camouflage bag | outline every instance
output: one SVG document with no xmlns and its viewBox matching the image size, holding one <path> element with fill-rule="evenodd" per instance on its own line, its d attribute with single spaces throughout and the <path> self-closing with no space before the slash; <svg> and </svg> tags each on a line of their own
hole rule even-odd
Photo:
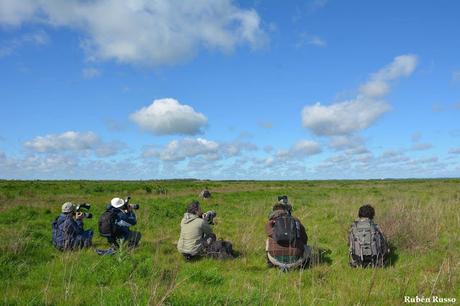
<svg viewBox="0 0 460 306">
<path fill-rule="evenodd" d="M 350 265 L 354 267 L 382 267 L 384 264 L 384 258 L 387 253 L 387 246 L 384 238 L 378 226 L 371 219 L 361 219 L 354 222 L 351 227 L 349 237 Z"/>
</svg>

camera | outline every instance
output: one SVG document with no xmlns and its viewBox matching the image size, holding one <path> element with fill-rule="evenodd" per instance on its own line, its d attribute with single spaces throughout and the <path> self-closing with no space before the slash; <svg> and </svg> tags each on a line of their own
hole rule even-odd
<svg viewBox="0 0 460 306">
<path fill-rule="evenodd" d="M 78 204 L 76 207 L 76 212 L 81 212 L 83 214 L 84 218 L 88 218 L 88 219 L 92 218 L 93 215 L 91 213 L 87 212 L 91 207 L 91 205 L 87 203 L 81 203 L 83 204 Z"/>
<path fill-rule="evenodd" d="M 280 202 L 282 204 L 287 205 L 288 203 L 288 196 L 286 195 L 280 195 L 282 196 L 278 196 L 278 202 Z"/>
<path fill-rule="evenodd" d="M 129 196 L 125 198 L 125 205 L 129 206 L 127 205 L 131 206 L 129 207 L 136 210 L 140 208 L 139 204 L 130 204 L 129 202 L 131 198 L 131 196 L 130 198 Z"/>
<path fill-rule="evenodd" d="M 218 214 L 214 211 L 209 211 L 207 212 L 202 214 L 202 219 L 204 219 L 209 224 L 214 224 L 213 219 L 214 221 L 214 219 L 217 215 Z"/>
</svg>

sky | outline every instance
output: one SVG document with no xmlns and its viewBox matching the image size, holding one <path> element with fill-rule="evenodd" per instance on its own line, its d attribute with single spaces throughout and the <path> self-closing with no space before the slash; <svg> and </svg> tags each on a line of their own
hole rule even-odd
<svg viewBox="0 0 460 306">
<path fill-rule="evenodd" d="M 0 0 L 0 179 L 168 179 L 172 178 L 281 180 L 415 178 L 460 177 L 460 1 L 354 1 L 320 0 L 297 1 L 167 0 Z"/>
</svg>

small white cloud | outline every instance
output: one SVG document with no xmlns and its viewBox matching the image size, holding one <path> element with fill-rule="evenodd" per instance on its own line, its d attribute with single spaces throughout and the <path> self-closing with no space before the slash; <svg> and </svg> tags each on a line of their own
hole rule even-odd
<svg viewBox="0 0 460 306">
<path fill-rule="evenodd" d="M 48 152 L 71 151 L 78 151 L 91 149 L 95 147 L 100 143 L 100 139 L 95 133 L 91 132 L 87 132 L 81 133 L 72 131 L 68 131 L 58 135 L 53 135 L 39 136 L 25 143 L 25 147 L 33 150 L 34 151 L 43 153 Z"/>
<path fill-rule="evenodd" d="M 16 50 L 28 45 L 33 45 L 38 46 L 47 44 L 49 39 L 45 31 L 40 30 L 38 31 L 32 32 L 24 34 L 14 39 L 8 40 L 3 41 L 0 45 L 0 58 L 8 56 L 14 53 Z"/>
<path fill-rule="evenodd" d="M 317 36 L 313 36 L 308 40 L 308 44 L 313 45 L 319 47 L 325 47 L 327 45 L 325 41 L 319 37 Z"/>
<path fill-rule="evenodd" d="M 61 134 L 54 134 L 43 136 L 38 136 L 31 140 L 24 143 L 25 147 L 33 151 L 40 153 L 56 153 L 86 151 L 93 151 L 97 156 L 104 157 L 113 155 L 120 151 L 121 144 L 116 142 L 112 143 L 105 143 L 93 132 L 82 132 L 68 131 Z"/>
<path fill-rule="evenodd" d="M 451 148 L 449 151 L 450 154 L 460 154 L 460 147 L 456 147 L 458 148 Z"/>
<path fill-rule="evenodd" d="M 157 149 L 148 149 L 144 151 L 143 156 L 146 157 L 156 157 L 164 161 L 180 161 L 190 157 L 202 156 L 208 159 L 212 159 L 218 154 L 219 146 L 218 142 L 211 141 L 201 138 L 194 139 L 190 138 L 188 138 L 181 140 L 174 140 L 169 143 L 163 148 L 159 150 Z"/>
<path fill-rule="evenodd" d="M 91 79 L 97 77 L 101 75 L 101 71 L 99 69 L 92 67 L 87 67 L 89 68 L 84 68 L 82 71 L 83 77 L 86 79 Z"/>
<path fill-rule="evenodd" d="M 307 140 L 300 140 L 293 145 L 289 150 L 279 150 L 276 155 L 277 158 L 281 160 L 299 159 L 303 159 L 309 156 L 315 155 L 321 153 L 322 150 L 319 144 L 313 141 Z"/>
<path fill-rule="evenodd" d="M 154 100 L 152 104 L 147 107 L 144 107 L 130 115 L 130 119 L 140 126 L 140 128 L 156 135 L 167 135 L 176 134 L 195 135 L 203 132 L 203 128 L 207 125 L 207 117 L 201 113 L 195 111 L 191 106 L 180 104 L 177 100 L 170 98 Z"/>
<path fill-rule="evenodd" d="M 427 150 L 433 147 L 433 145 L 429 143 L 414 143 L 411 148 L 412 150 L 421 151 L 423 150 Z"/>
<path fill-rule="evenodd" d="M 299 48 L 304 46 L 308 44 L 308 45 L 312 45 L 318 47 L 326 47 L 327 43 L 322 39 L 318 36 L 309 34 L 309 33 L 304 32 L 300 34 L 298 39 L 295 45 L 295 47 Z"/>
<path fill-rule="evenodd" d="M 391 109 L 390 104 L 380 99 L 384 96 L 389 93 L 390 86 L 389 82 L 401 77 L 410 75 L 415 69 L 417 62 L 416 56 L 412 55 L 403 55 L 397 57 L 388 65 L 372 75 L 369 81 L 360 86 L 359 94 L 353 99 L 336 103 L 329 105 L 322 105 L 318 103 L 304 107 L 301 114 L 303 127 L 310 129 L 314 134 L 322 136 L 347 135 L 360 130 L 366 129 L 385 113 Z"/>
<path fill-rule="evenodd" d="M 229 158 L 239 156 L 244 152 L 257 150 L 257 146 L 251 143 L 238 141 L 227 143 L 221 143 L 214 141 L 201 138 L 187 138 L 179 140 L 174 140 L 170 142 L 162 148 L 151 147 L 144 150 L 143 155 L 144 158 L 155 157 L 165 161 L 181 161 L 190 158 L 190 159 L 198 157 L 208 161 L 215 161 L 224 158 Z"/>
</svg>

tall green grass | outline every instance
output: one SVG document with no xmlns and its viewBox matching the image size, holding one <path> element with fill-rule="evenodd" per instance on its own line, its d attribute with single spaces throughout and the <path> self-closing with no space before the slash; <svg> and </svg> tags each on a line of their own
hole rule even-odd
<svg viewBox="0 0 460 306">
<path fill-rule="evenodd" d="M 0 181 L 0 305 L 209 305 L 271 305 L 403 305 L 404 296 L 439 296 L 460 298 L 460 230 L 460 180 L 343 181 L 302 181 L 282 182 L 177 180 L 171 181 Z M 58 214 L 64 201 L 85 201 L 92 204 L 93 219 L 85 220 L 85 227 L 95 229 L 94 246 L 100 248 L 107 247 L 106 241 L 97 235 L 97 218 L 112 197 L 132 195 L 132 201 L 141 204 L 136 229 L 143 234 L 140 246 L 132 251 L 124 249 L 114 256 L 98 256 L 93 249 L 63 253 L 56 251 L 51 244 L 51 223 Z M 265 239 L 264 226 L 270 210 L 279 194 L 287 194 L 294 205 L 294 213 L 304 224 L 315 254 L 312 269 L 282 273 L 275 269 L 267 269 L 264 256 Z M 203 186 L 208 186 L 213 194 L 211 200 L 201 201 L 204 210 L 213 209 L 218 213 L 214 230 L 218 237 L 232 241 L 240 256 L 234 261 L 218 261 L 207 259 L 187 263 L 178 252 L 175 245 L 180 229 L 179 224 L 186 205 L 190 200 L 195 199 Z M 393 252 L 390 265 L 384 269 L 352 269 L 348 267 L 347 230 L 362 203 L 371 203 L 376 209 L 376 219 L 390 240 Z"/>
</svg>

